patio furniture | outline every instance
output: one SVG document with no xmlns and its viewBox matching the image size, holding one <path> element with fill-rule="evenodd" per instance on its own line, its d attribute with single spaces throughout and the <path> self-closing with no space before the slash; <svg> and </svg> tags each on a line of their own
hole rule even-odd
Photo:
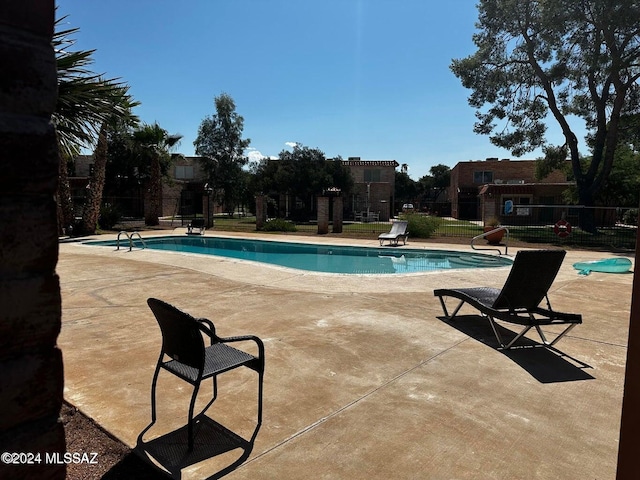
<svg viewBox="0 0 640 480">
<path fill-rule="evenodd" d="M 392 241 L 396 247 L 400 239 L 402 239 L 405 246 L 409 234 L 408 231 L 408 221 L 397 221 L 392 224 L 392 228 L 388 233 L 380 234 L 378 238 L 382 247 L 384 241 L 388 239 L 390 246 Z"/>
<path fill-rule="evenodd" d="M 375 222 L 379 221 L 379 212 L 370 212 L 365 216 L 363 216 L 363 220 L 366 222 Z"/>
<path fill-rule="evenodd" d="M 193 218 L 187 226 L 187 234 L 189 235 L 196 234 L 203 235 L 206 229 L 205 222 L 204 218 Z M 198 232 L 194 232 L 197 228 Z"/>
<path fill-rule="evenodd" d="M 194 388 L 189 407 L 188 424 L 188 450 L 193 451 L 194 437 L 193 428 L 196 418 L 194 420 L 194 408 L 201 381 L 213 378 L 213 394 L 211 399 L 197 417 L 203 416 L 217 398 L 217 375 L 244 366 L 258 373 L 258 427 L 262 421 L 262 407 L 264 364 L 264 343 L 257 337 L 248 335 L 225 338 L 216 335 L 214 324 L 209 320 L 202 318 L 197 319 L 165 302 L 154 298 L 149 298 L 147 302 L 156 318 L 162 333 L 162 347 L 153 378 L 151 394 L 152 426 L 156 420 L 156 385 L 160 370 L 164 369 L 195 387 Z M 252 340 L 257 346 L 259 355 L 255 356 L 227 344 Z M 209 345 L 205 346 L 204 336 L 209 338 Z"/>
<path fill-rule="evenodd" d="M 578 314 L 557 312 L 551 308 L 548 292 L 558 272 L 566 253 L 562 250 L 533 250 L 518 252 L 508 277 L 502 289 L 483 287 L 451 289 L 436 289 L 433 294 L 438 297 L 442 306 L 446 320 L 453 320 L 465 302 L 479 310 L 482 316 L 487 318 L 501 347 L 508 350 L 532 328 L 536 330 L 545 346 L 550 347 L 555 344 L 574 327 L 582 322 L 582 316 Z M 522 325 L 524 328 L 509 343 L 505 344 L 496 324 L 496 320 Z M 569 325 L 549 343 L 540 327 L 554 325 Z M 445 303 L 444 297 L 456 298 L 461 301 L 450 316 Z M 543 299 L 546 299 L 546 308 L 539 306 Z"/>
</svg>

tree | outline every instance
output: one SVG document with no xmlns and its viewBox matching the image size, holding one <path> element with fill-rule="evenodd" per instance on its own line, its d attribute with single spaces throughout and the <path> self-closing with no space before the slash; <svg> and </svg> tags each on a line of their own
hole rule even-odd
<svg viewBox="0 0 640 480">
<path fill-rule="evenodd" d="M 430 173 L 433 179 L 434 199 L 435 199 L 445 190 L 449 187 L 450 183 L 451 173 L 450 169 L 447 165 L 441 164 L 430 167 Z"/>
<path fill-rule="evenodd" d="M 120 123 L 113 128 L 107 131 L 107 161 L 106 176 L 104 192 L 104 197 L 116 197 L 122 195 L 130 195 L 141 187 L 141 174 L 145 173 L 140 162 L 141 160 L 134 150 L 133 132 L 139 125 L 132 126 L 127 124 Z"/>
<path fill-rule="evenodd" d="M 640 153 L 640 114 L 636 114 L 632 115 L 626 115 L 621 117 L 620 122 L 620 127 L 619 146 L 628 146 L 634 153 Z"/>
<path fill-rule="evenodd" d="M 540 147 L 547 147 L 546 151 L 570 157 L 581 205 L 593 206 L 596 194 L 609 176 L 615 156 L 621 114 L 637 112 L 639 108 L 638 81 L 640 74 L 640 6 L 635 0 L 554 0 L 479 0 L 478 32 L 472 38 L 479 50 L 469 57 L 452 60 L 451 69 L 465 87 L 473 90 L 468 103 L 478 111 L 474 132 L 488 135 L 495 145 L 509 149 L 516 157 Z M 588 132 L 587 145 L 591 151 L 591 160 L 585 166 L 581 162 L 579 142 L 572 124 L 577 118 L 583 120 Z M 565 141 L 561 146 L 546 145 L 546 120 L 549 115 L 559 124 Z M 580 220 L 581 228 L 594 232 L 593 216 L 585 215 Z"/>
<path fill-rule="evenodd" d="M 640 114 L 622 116 L 620 120 L 618 144 L 615 154 L 615 160 L 608 179 L 598 196 L 600 201 L 606 205 L 626 207 L 637 207 L 640 200 Z"/>
<path fill-rule="evenodd" d="M 610 174 L 602 189 L 598 193 L 598 199 L 601 204 L 620 207 L 632 207 L 637 208 L 640 200 L 640 154 L 632 150 L 629 145 L 619 145 L 616 151 L 616 158 Z"/>
<path fill-rule="evenodd" d="M 94 162 L 93 167 L 87 188 L 87 193 L 81 221 L 79 226 L 80 234 L 93 234 L 96 230 L 102 204 L 103 192 L 106 180 L 106 171 L 108 156 L 108 131 L 124 126 L 137 125 L 138 119 L 131 111 L 139 103 L 133 101 L 128 93 L 128 87 L 123 87 L 120 91 L 116 91 L 112 100 L 113 104 L 113 116 L 102 123 L 94 152 Z"/>
<path fill-rule="evenodd" d="M 161 211 L 162 176 L 166 173 L 171 162 L 171 151 L 180 141 L 183 135 L 175 134 L 171 135 L 156 123 L 150 125 L 146 123 L 132 133 L 134 155 L 138 158 L 139 164 L 148 170 L 149 206 L 145 210 L 145 224 L 151 226 L 158 225 Z"/>
<path fill-rule="evenodd" d="M 450 167 L 443 164 L 438 164 L 430 168 L 430 173 L 420 178 L 417 183 L 420 193 L 424 200 L 430 204 L 430 207 L 433 207 L 433 203 L 437 201 L 440 194 L 448 188 L 450 184 Z"/>
<path fill-rule="evenodd" d="M 414 201 L 419 192 L 419 185 L 414 180 L 413 181 L 403 168 L 400 172 L 396 171 L 395 174 L 395 190 L 394 195 L 397 202 L 404 203 L 410 203 Z"/>
<path fill-rule="evenodd" d="M 287 194 L 299 200 L 301 204 L 301 209 L 294 209 L 294 216 L 302 220 L 308 219 L 312 212 L 315 197 L 324 193 L 331 188 L 337 188 L 344 194 L 349 193 L 353 186 L 353 181 L 350 171 L 343 163 L 341 158 L 326 159 L 324 153 L 317 148 L 313 149 L 296 143 L 292 151 L 284 150 L 280 152 L 278 159 L 263 159 L 256 170 L 256 188 L 263 193 L 272 194 Z"/>
<path fill-rule="evenodd" d="M 60 226 L 68 226 L 74 224 L 74 214 L 69 185 L 67 163 L 83 149 L 95 145 L 102 125 L 121 116 L 127 116 L 131 113 L 128 107 L 134 105 L 127 93 L 128 87 L 115 79 L 105 79 L 101 76 L 90 71 L 87 67 L 93 62 L 92 55 L 95 50 L 83 51 L 75 51 L 71 50 L 76 41 L 71 38 L 79 29 L 62 29 L 66 16 L 55 21 L 55 31 L 52 42 L 55 51 L 58 76 L 58 95 L 55 110 L 52 116 L 58 141 L 59 163 L 59 184 L 58 197 L 61 213 Z"/>
<path fill-rule="evenodd" d="M 204 169 L 208 176 L 208 183 L 213 192 L 214 198 L 224 205 L 228 213 L 233 214 L 235 207 L 241 199 L 243 193 L 245 176 L 242 171 L 243 166 L 249 161 L 244 154 L 245 149 L 250 145 L 250 139 L 242 139 L 244 119 L 235 111 L 236 107 L 233 99 L 227 93 L 223 93 L 214 99 L 216 111 L 215 115 L 205 118 L 200 125 L 197 137 L 194 143 L 196 154 L 202 157 L 201 161 Z"/>
</svg>

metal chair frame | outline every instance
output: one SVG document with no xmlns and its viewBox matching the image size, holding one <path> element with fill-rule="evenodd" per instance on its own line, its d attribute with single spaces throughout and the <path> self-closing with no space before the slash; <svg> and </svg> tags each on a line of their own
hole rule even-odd
<svg viewBox="0 0 640 480">
<path fill-rule="evenodd" d="M 205 318 L 196 318 L 161 300 L 149 298 L 147 302 L 157 320 L 162 332 L 163 343 L 153 377 L 151 392 L 151 408 L 152 422 L 148 428 L 156 422 L 157 418 L 156 398 L 157 382 L 161 368 L 166 370 L 194 387 L 189 406 L 188 425 L 188 451 L 192 451 L 194 446 L 194 412 L 196 400 L 202 381 L 212 377 L 213 389 L 212 398 L 198 415 L 203 415 L 218 398 L 217 375 L 244 366 L 258 373 L 258 401 L 257 422 L 259 427 L 262 422 L 264 363 L 264 344 L 258 337 L 251 335 L 228 337 L 220 337 L 216 335 L 214 323 Z M 252 340 L 257 345 L 258 355 L 254 356 L 227 344 Z M 209 338 L 209 345 L 205 346 L 203 335 Z"/>
<path fill-rule="evenodd" d="M 552 309 L 547 292 L 550 288 L 559 270 L 566 253 L 562 250 L 532 250 L 518 252 L 510 273 L 502 289 L 487 287 L 481 287 L 450 289 L 436 289 L 433 294 L 439 298 L 445 319 L 452 321 L 465 303 L 480 311 L 482 317 L 487 318 L 501 348 L 509 349 L 530 330 L 534 328 L 540 337 L 544 346 L 552 347 L 578 324 L 582 323 L 582 316 L 578 314 L 560 312 Z M 509 343 L 505 343 L 498 329 L 496 320 L 520 325 L 524 327 Z M 552 325 L 566 325 L 566 328 L 549 342 L 540 327 Z M 445 302 L 445 297 L 451 297 L 459 300 L 458 304 L 450 315 Z M 546 308 L 539 306 L 546 299 Z"/>
</svg>

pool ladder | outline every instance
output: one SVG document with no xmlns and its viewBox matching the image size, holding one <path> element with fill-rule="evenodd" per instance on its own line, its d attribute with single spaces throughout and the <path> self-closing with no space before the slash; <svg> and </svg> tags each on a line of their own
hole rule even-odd
<svg viewBox="0 0 640 480">
<path fill-rule="evenodd" d="M 132 251 L 133 245 L 133 240 L 134 236 L 137 236 L 140 240 L 142 244 L 142 248 L 146 248 L 146 244 L 144 240 L 138 231 L 135 231 L 130 234 L 128 232 L 124 231 L 120 231 L 117 236 L 117 246 L 116 250 L 120 250 L 120 238 L 123 233 L 126 236 L 129 243 L 129 251 Z"/>
<path fill-rule="evenodd" d="M 474 246 L 474 242 L 479 239 L 484 238 L 496 232 L 501 231 L 505 231 L 506 235 L 504 243 L 505 250 L 504 255 L 508 255 L 509 232 L 508 228 L 504 226 L 500 226 L 487 232 L 485 232 L 472 238 L 471 243 L 471 248 L 475 250 L 493 250 L 498 251 L 499 255 L 503 255 L 499 248 L 482 248 Z"/>
</svg>

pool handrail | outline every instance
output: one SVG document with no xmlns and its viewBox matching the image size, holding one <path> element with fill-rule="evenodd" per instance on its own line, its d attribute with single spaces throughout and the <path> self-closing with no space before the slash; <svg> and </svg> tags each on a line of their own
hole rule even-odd
<svg viewBox="0 0 640 480">
<path fill-rule="evenodd" d="M 498 251 L 499 255 L 503 255 L 499 248 L 482 248 L 474 246 L 474 242 L 479 239 L 484 238 L 490 235 L 499 231 L 506 231 L 505 244 L 505 250 L 504 255 L 508 255 L 509 230 L 506 226 L 500 226 L 491 230 L 475 236 L 471 239 L 471 243 L 470 245 L 472 249 L 477 250 L 493 250 Z"/>
<path fill-rule="evenodd" d="M 142 244 L 142 248 L 146 248 L 146 244 L 144 240 L 138 231 L 135 231 L 130 234 L 128 232 L 124 231 L 120 231 L 117 236 L 116 250 L 120 250 L 120 237 L 123 233 L 126 236 L 129 242 L 129 251 L 132 251 L 133 243 L 133 238 L 136 234 L 140 240 Z"/>
</svg>

